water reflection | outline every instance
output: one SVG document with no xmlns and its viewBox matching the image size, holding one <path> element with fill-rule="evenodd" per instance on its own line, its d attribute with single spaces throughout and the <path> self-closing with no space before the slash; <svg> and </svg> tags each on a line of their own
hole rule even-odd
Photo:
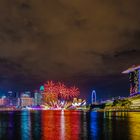
<svg viewBox="0 0 140 140">
<path fill-rule="evenodd" d="M 71 139 L 75 140 L 79 140 L 80 134 L 80 125 L 81 127 L 80 120 L 80 112 L 76 111 L 70 112 L 72 111 L 66 111 L 65 114 L 65 139 L 67 140 L 71 140 Z"/>
<path fill-rule="evenodd" d="M 18 112 L 15 116 L 15 113 L 10 111 L 11 112 L 0 112 L 0 140 L 5 140 L 5 139 L 7 140 L 20 139 L 19 137 L 20 135 L 19 136 L 20 132 L 19 128 L 20 124 Z M 18 124 L 17 122 L 18 119 Z"/>
<path fill-rule="evenodd" d="M 91 137 L 89 138 L 93 139 L 97 139 L 98 137 L 98 126 L 97 122 L 98 124 L 97 119 L 97 113 L 95 112 L 91 112 L 90 115 L 90 129 Z"/>
<path fill-rule="evenodd" d="M 80 118 L 81 122 L 80 120 L 81 128 L 80 133 L 83 134 L 79 136 L 82 136 L 78 139 L 86 140 L 88 137 L 87 138 L 88 134 L 88 122 L 87 113 L 85 112 L 81 112 L 81 120 Z"/>
<path fill-rule="evenodd" d="M 79 139 L 80 131 L 80 114 L 79 112 L 65 111 L 66 112 L 60 111 L 43 111 L 41 115 L 42 127 L 42 140 L 57 140 L 69 140 L 74 139 L 72 140 L 77 140 Z"/>
<path fill-rule="evenodd" d="M 64 140 L 65 138 L 65 122 L 64 111 L 62 111 L 61 114 L 61 123 L 60 121 L 61 125 L 61 129 L 60 127 L 61 131 L 61 140 Z"/>
<path fill-rule="evenodd" d="M 128 115 L 129 117 L 129 123 L 130 135 L 130 139 L 133 140 L 139 140 L 140 138 L 140 113 L 139 112 L 135 112 L 135 113 L 130 112 Z"/>
<path fill-rule="evenodd" d="M 129 112 L 108 112 L 104 113 L 94 112 L 70 111 L 19 111 L 15 112 L 0 112 L 0 140 L 116 140 L 120 139 L 135 140 L 139 140 L 140 136 L 139 130 L 140 128 L 140 113 Z"/>
<path fill-rule="evenodd" d="M 30 112 L 28 111 L 22 111 L 21 114 L 21 139 L 24 140 L 30 140 L 31 138 L 31 123 L 32 123 L 30 119 Z"/>
<path fill-rule="evenodd" d="M 58 139 L 59 137 L 59 135 L 57 129 L 61 127 L 60 126 L 57 113 L 56 112 L 48 111 L 43 111 L 41 114 L 42 131 L 42 140 L 52 139 L 56 139 L 54 138 Z"/>
<path fill-rule="evenodd" d="M 30 113 L 31 123 L 32 121 L 31 126 L 32 128 L 31 129 L 32 139 L 35 140 L 40 140 L 41 138 L 41 111 L 33 111 Z"/>
<path fill-rule="evenodd" d="M 4 114 L 0 115 L 0 139 L 3 139 L 5 134 L 7 139 L 8 139 L 9 135 L 11 137 L 12 132 L 11 134 L 10 130 L 12 127 L 11 122 L 12 124 L 11 119 L 12 121 L 12 115 L 10 111 L 7 116 L 4 117 Z M 5 120 L 9 119 L 8 120 L 8 121 Z"/>
<path fill-rule="evenodd" d="M 8 123 L 8 127 L 7 129 L 8 135 L 7 134 L 8 138 L 9 139 L 14 137 L 14 134 L 11 130 L 12 127 L 13 129 L 14 125 L 14 113 L 13 112 L 9 112 L 9 115 L 8 120 L 9 118 Z"/>
<path fill-rule="evenodd" d="M 104 116 L 105 118 L 106 123 L 105 127 L 107 130 L 105 131 L 107 136 L 111 139 L 125 139 L 129 140 L 130 139 L 129 134 L 129 125 L 128 112 L 106 112 Z"/>
</svg>

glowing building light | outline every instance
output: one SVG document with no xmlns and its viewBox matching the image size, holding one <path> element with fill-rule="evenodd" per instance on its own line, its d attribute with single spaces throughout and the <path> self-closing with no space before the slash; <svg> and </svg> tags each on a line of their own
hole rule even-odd
<svg viewBox="0 0 140 140">
<path fill-rule="evenodd" d="M 44 85 L 40 86 L 40 91 L 44 91 L 44 86 L 42 86 Z"/>
<path fill-rule="evenodd" d="M 30 116 L 31 118 L 30 113 L 29 111 L 22 111 L 21 114 L 21 135 L 22 133 L 21 138 L 23 140 L 27 140 L 31 139 L 31 120 Z"/>
<path fill-rule="evenodd" d="M 129 74 L 130 88 L 130 95 L 132 95 L 140 93 L 140 65 L 136 66 L 135 65 L 122 72 L 124 74 Z"/>
</svg>

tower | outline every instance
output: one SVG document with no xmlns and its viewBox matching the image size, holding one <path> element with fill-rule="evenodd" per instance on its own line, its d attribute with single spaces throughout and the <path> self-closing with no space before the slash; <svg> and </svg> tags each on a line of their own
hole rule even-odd
<svg viewBox="0 0 140 140">
<path fill-rule="evenodd" d="M 122 72 L 124 74 L 129 74 L 130 89 L 130 96 L 138 94 L 140 94 L 140 65 L 136 66 L 135 65 Z"/>
<path fill-rule="evenodd" d="M 35 90 L 34 97 L 34 103 L 36 106 L 41 105 L 42 96 L 40 92 L 36 91 Z"/>
<path fill-rule="evenodd" d="M 42 86 L 44 85 L 40 86 L 40 92 L 43 92 L 44 90 L 44 86 Z"/>
<path fill-rule="evenodd" d="M 91 98 L 91 102 L 92 104 L 96 103 L 96 91 L 94 89 L 92 92 Z"/>
</svg>

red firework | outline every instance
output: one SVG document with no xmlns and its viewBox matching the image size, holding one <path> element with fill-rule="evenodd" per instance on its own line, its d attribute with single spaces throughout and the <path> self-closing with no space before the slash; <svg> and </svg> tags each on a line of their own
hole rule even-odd
<svg viewBox="0 0 140 140">
<path fill-rule="evenodd" d="M 66 93 L 67 88 L 63 83 L 59 82 L 57 85 L 58 90 L 59 94 L 59 96 L 61 99 L 65 97 L 64 96 Z"/>
<path fill-rule="evenodd" d="M 55 89 L 56 91 L 55 85 L 52 81 L 48 81 L 45 85 L 44 83 L 44 92 L 51 93 L 56 92 Z"/>
<path fill-rule="evenodd" d="M 49 81 L 45 84 L 44 85 L 44 95 L 46 99 L 52 100 L 56 99 L 55 100 L 57 99 L 58 101 L 59 99 L 62 100 L 72 100 L 73 98 L 78 96 L 80 92 L 79 93 L 79 89 L 74 86 L 74 87 L 69 88 L 67 87 L 62 83 L 61 82 L 55 83 L 51 81 Z"/>
<path fill-rule="evenodd" d="M 75 87 L 71 87 L 70 89 L 70 93 L 73 97 L 77 97 L 80 93 L 79 89 L 74 86 Z"/>
<path fill-rule="evenodd" d="M 66 100 L 71 100 L 72 98 L 69 88 L 67 88 L 64 95 L 63 94 L 63 99 Z"/>
<path fill-rule="evenodd" d="M 67 88 L 65 94 L 64 95 L 64 99 L 68 100 L 72 100 L 73 98 L 78 96 L 80 92 L 79 93 L 79 89 L 74 86 L 75 87 Z"/>
</svg>

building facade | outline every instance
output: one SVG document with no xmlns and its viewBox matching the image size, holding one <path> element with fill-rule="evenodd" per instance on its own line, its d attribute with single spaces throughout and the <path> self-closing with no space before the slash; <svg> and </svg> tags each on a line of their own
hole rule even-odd
<svg viewBox="0 0 140 140">
<path fill-rule="evenodd" d="M 140 94 L 140 65 L 136 66 L 133 66 L 126 70 L 121 73 L 126 74 L 130 75 L 129 76 L 130 88 L 130 96 L 138 94 Z"/>
<path fill-rule="evenodd" d="M 42 97 L 41 93 L 40 93 L 36 91 L 34 94 L 34 105 L 36 106 L 41 105 L 42 101 Z"/>
<path fill-rule="evenodd" d="M 34 99 L 28 96 L 30 95 L 27 94 L 22 94 L 22 95 L 20 99 L 20 105 L 21 107 L 32 106 L 34 105 Z"/>
</svg>

